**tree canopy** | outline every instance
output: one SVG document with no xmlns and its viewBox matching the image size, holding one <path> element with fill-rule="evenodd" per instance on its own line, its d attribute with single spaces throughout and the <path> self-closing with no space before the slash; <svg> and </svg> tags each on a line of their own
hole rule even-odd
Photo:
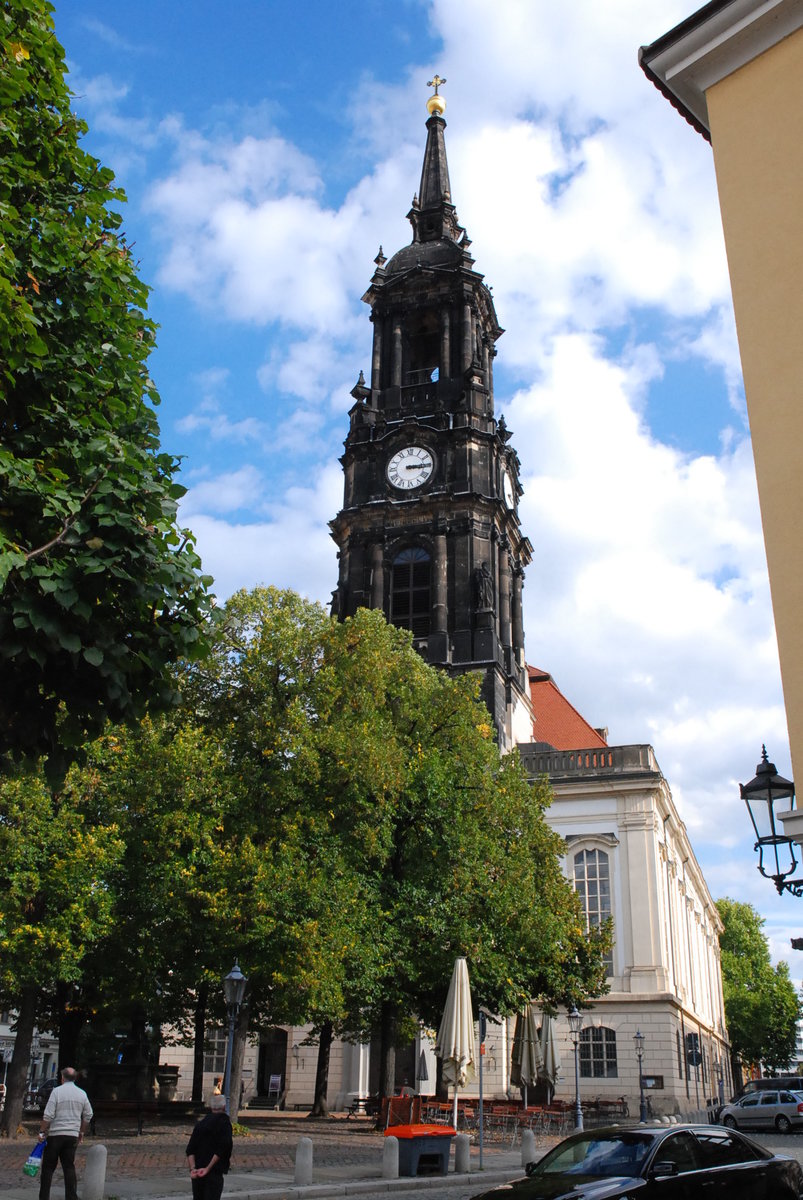
<svg viewBox="0 0 803 1200">
<path fill-rule="evenodd" d="M 251 1029 L 308 1022 L 324 1033 L 382 1039 L 385 1091 L 392 1089 L 392 1051 L 423 1023 L 437 1025 L 456 955 L 467 956 L 476 1001 L 503 1015 L 530 1001 L 579 1004 L 603 991 L 608 930 L 586 934 L 577 896 L 560 869 L 561 840 L 546 825 L 547 785 L 528 781 L 516 755 L 501 757 L 474 677 L 451 678 L 423 662 L 409 636 L 368 609 L 341 623 L 293 592 L 264 588 L 236 594 L 224 607 L 208 658 L 179 671 L 180 708 L 130 727 L 113 727 L 88 747 L 58 795 L 30 777 L 0 782 L 0 880 L 14 897 L 41 904 L 43 940 L 57 935 L 64 948 L 42 970 L 10 903 L 0 923 L 10 949 L 4 995 L 15 1005 L 27 985 L 41 1027 L 64 1014 L 63 985 L 69 984 L 71 1014 L 90 1014 L 97 1030 L 111 1016 L 137 1027 L 168 1025 L 202 1041 L 204 1019 L 222 1017 L 216 997 L 220 975 L 236 957 L 249 978 L 248 1017 Z M 90 848 L 102 836 L 77 914 L 85 923 L 67 935 L 60 930 L 69 912 L 57 887 L 40 888 L 29 867 L 35 861 L 41 879 L 63 880 L 62 849 L 77 827 Z M 30 814 L 17 822 L 18 796 L 29 797 Z"/>
<path fill-rule="evenodd" d="M 107 884 L 123 854 L 124 844 L 114 820 L 99 814 L 86 790 L 78 785 L 75 775 L 61 793 L 53 794 L 40 775 L 28 774 L 15 779 L 0 779 L 0 1005 L 18 1012 L 14 1056 L 9 1071 L 9 1100 L 2 1118 L 2 1130 L 15 1130 L 19 1119 L 32 1032 L 43 996 L 61 984 L 81 981 L 88 949 L 111 931 L 113 923 L 112 895 Z"/>
<path fill-rule="evenodd" d="M 559 868 L 561 842 L 544 821 L 549 789 L 529 783 L 516 756 L 501 759 L 474 677 L 453 678 L 428 666 L 414 650 L 409 634 L 389 626 L 380 613 L 362 610 L 349 620 L 336 623 L 292 593 L 260 588 L 231 598 L 212 657 L 192 670 L 190 709 L 220 738 L 238 785 L 237 813 L 230 814 L 226 840 L 238 857 L 240 887 L 232 915 L 242 964 L 254 963 L 256 996 L 262 979 L 271 1020 L 287 1019 L 287 996 L 304 1005 L 306 1018 L 358 1037 L 380 1032 L 387 1053 L 417 1020 L 437 1022 L 456 955 L 468 956 L 474 984 L 484 1004 L 501 1013 L 512 1012 L 534 996 L 549 1002 L 584 999 L 605 990 L 602 958 L 609 931 L 586 935 L 577 897 Z M 312 902 L 324 908 L 310 910 L 299 941 L 268 954 L 264 940 L 276 905 L 256 913 L 259 873 L 276 855 L 294 847 L 305 866 L 305 885 L 300 896 L 288 896 L 289 911 L 299 913 Z M 316 970 L 286 974 L 298 948 Z"/>
<path fill-rule="evenodd" d="M 720 940 L 724 999 L 727 1025 L 733 1053 L 746 1065 L 761 1063 L 771 1071 L 787 1067 L 795 1054 L 797 1026 L 801 1013 L 801 1004 L 785 962 L 772 966 L 769 945 L 763 930 L 764 920 L 752 905 L 726 898 L 716 902 L 724 927 Z"/>
<path fill-rule="evenodd" d="M 156 390 L 146 367 L 156 328 L 146 316 L 147 294 L 113 206 L 125 200 L 110 171 L 84 151 L 79 142 L 87 127 L 72 114 L 62 49 L 54 35 L 51 5 L 42 0 L 1 0 L 0 11 L 0 543 L 0 760 L 47 755 L 50 775 L 62 775 L 68 756 L 111 721 L 127 720 L 168 704 L 175 697 L 168 666 L 198 651 L 211 602 L 191 536 L 176 526 L 177 502 L 185 490 L 175 481 L 179 461 L 160 449 Z"/>
</svg>

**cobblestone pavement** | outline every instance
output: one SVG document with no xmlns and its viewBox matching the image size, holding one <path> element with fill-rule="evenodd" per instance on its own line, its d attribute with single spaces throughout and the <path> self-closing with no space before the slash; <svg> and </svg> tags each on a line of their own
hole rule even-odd
<svg viewBox="0 0 803 1200">
<path fill-rule="evenodd" d="M 236 1138 L 231 1170 L 225 1191 L 234 1192 L 249 1182 L 263 1186 L 292 1184 L 298 1139 L 311 1136 L 314 1144 L 314 1182 L 380 1179 L 384 1138 L 365 1120 L 309 1121 L 292 1114 L 273 1113 L 259 1116 L 240 1115 L 249 1135 Z M 95 1138 L 88 1137 L 75 1155 L 80 1187 L 87 1150 L 94 1144 L 107 1146 L 107 1197 L 170 1195 L 188 1191 L 185 1146 L 194 1121 L 189 1119 L 146 1127 L 143 1136 L 137 1137 L 131 1121 L 128 1126 L 99 1128 Z M 21 1167 L 35 1141 L 39 1122 L 25 1122 L 26 1135 L 14 1141 L 0 1143 L 0 1195 L 13 1200 L 19 1197 L 35 1200 L 39 1181 L 23 1176 Z M 507 1143 L 485 1145 L 484 1168 L 516 1165 L 518 1151 Z M 56 1169 L 51 1200 L 58 1200 L 63 1194 L 60 1169 Z M 472 1170 L 477 1153 L 472 1149 Z"/>
</svg>

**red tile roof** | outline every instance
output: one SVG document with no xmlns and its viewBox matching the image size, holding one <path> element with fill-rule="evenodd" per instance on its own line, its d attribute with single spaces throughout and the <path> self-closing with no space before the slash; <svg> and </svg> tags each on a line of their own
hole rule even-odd
<svg viewBox="0 0 803 1200">
<path fill-rule="evenodd" d="M 607 745 L 606 738 L 602 736 L 600 731 L 591 726 L 562 694 L 550 674 L 533 667 L 528 667 L 530 691 L 534 716 L 534 738 L 536 742 L 545 743 L 558 750 L 570 750 L 603 747 Z"/>
</svg>

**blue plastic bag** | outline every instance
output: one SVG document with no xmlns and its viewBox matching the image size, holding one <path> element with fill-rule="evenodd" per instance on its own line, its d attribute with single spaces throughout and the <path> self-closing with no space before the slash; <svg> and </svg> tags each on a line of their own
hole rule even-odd
<svg viewBox="0 0 803 1200">
<path fill-rule="evenodd" d="M 37 1143 L 23 1166 L 23 1171 L 26 1175 L 35 1177 L 38 1173 L 41 1165 L 43 1151 L 46 1143 L 44 1141 Z"/>
</svg>

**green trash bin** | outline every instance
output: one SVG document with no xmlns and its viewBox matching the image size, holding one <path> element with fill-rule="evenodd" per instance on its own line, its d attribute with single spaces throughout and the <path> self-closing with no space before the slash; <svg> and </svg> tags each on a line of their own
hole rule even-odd
<svg viewBox="0 0 803 1200">
<path fill-rule="evenodd" d="M 393 1126 L 385 1130 L 385 1136 L 395 1136 L 399 1141 L 399 1176 L 438 1175 L 446 1175 L 448 1170 L 451 1142 L 456 1133 L 454 1127 L 434 1124 L 412 1124 Z"/>
</svg>

